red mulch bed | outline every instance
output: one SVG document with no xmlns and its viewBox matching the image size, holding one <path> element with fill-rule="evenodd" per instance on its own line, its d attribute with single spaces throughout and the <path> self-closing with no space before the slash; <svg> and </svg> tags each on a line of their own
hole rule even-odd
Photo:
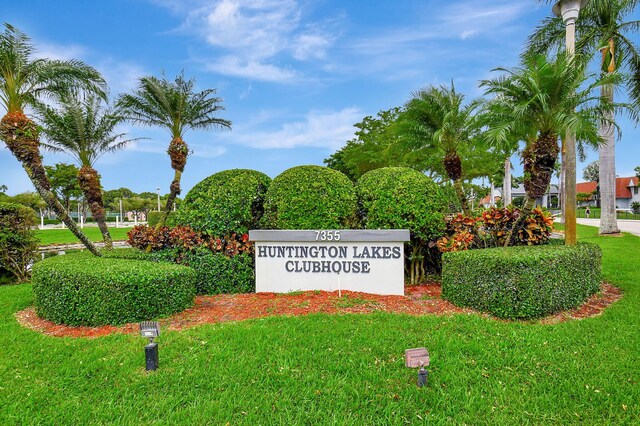
<svg viewBox="0 0 640 426">
<path fill-rule="evenodd" d="M 159 321 L 164 330 L 179 330 L 203 324 L 224 322 L 283 315 L 296 316 L 318 313 L 366 313 L 381 311 L 414 315 L 447 315 L 455 313 L 472 313 L 476 311 L 457 307 L 441 298 L 441 286 L 436 283 L 405 287 L 405 296 L 385 296 L 346 291 L 339 297 L 338 292 L 311 291 L 282 294 L 269 293 L 203 296 L 197 296 L 194 307 Z M 37 316 L 33 306 L 16 313 L 19 323 L 33 330 L 57 337 L 97 337 L 117 333 L 138 333 L 138 323 L 132 323 L 121 326 L 105 326 L 95 327 L 58 325 Z M 600 292 L 592 297 L 581 307 L 545 318 L 540 323 L 555 323 L 598 315 L 608 306 L 622 297 L 622 291 L 604 282 Z"/>
</svg>

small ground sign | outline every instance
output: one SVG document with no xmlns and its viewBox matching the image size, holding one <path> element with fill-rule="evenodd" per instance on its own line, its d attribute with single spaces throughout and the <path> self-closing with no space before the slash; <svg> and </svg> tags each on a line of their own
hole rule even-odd
<svg viewBox="0 0 640 426">
<path fill-rule="evenodd" d="M 328 291 L 347 290 L 386 295 L 404 295 L 404 242 L 409 240 L 409 230 L 253 230 L 249 232 L 249 239 L 255 243 L 256 292 L 287 292 L 299 290 L 323 290 Z"/>
</svg>

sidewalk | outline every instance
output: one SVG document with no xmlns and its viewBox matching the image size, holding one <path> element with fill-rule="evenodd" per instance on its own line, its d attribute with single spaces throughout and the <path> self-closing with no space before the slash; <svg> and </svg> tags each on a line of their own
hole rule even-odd
<svg viewBox="0 0 640 426">
<path fill-rule="evenodd" d="M 623 232 L 627 232 L 640 237 L 640 221 L 636 220 L 624 220 L 618 219 L 617 223 L 619 229 Z M 578 218 L 576 223 L 583 225 L 599 227 L 600 223 L 600 219 L 592 219 Z"/>
</svg>

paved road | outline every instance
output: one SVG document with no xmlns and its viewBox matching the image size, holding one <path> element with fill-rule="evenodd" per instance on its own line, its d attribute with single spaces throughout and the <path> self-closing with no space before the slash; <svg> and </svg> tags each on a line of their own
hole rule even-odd
<svg viewBox="0 0 640 426">
<path fill-rule="evenodd" d="M 623 232 L 627 232 L 635 235 L 640 236 L 640 220 L 624 220 L 618 219 L 617 223 L 619 229 Z M 578 218 L 576 222 L 583 225 L 594 226 L 599 227 L 600 223 L 600 219 L 590 219 Z"/>
</svg>

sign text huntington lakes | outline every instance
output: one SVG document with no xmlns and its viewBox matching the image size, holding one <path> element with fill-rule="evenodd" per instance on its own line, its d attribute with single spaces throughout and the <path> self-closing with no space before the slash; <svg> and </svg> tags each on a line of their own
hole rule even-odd
<svg viewBox="0 0 640 426">
<path fill-rule="evenodd" d="M 327 230 L 315 231 L 311 230 L 291 231 L 251 230 L 249 236 L 255 243 L 256 278 L 256 292 L 286 292 L 298 290 L 348 290 L 379 294 L 404 294 L 404 258 L 403 243 L 409 239 L 409 230 Z"/>
</svg>

